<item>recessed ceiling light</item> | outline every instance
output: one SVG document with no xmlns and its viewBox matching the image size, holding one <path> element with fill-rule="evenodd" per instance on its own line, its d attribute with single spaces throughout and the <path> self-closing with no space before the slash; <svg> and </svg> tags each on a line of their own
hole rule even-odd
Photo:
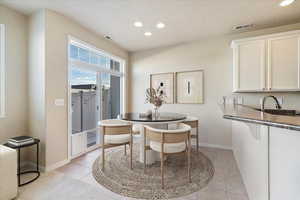
<svg viewBox="0 0 300 200">
<path fill-rule="evenodd" d="M 164 28 L 165 26 L 165 24 L 161 22 L 157 23 L 156 27 L 160 29 Z"/>
<path fill-rule="evenodd" d="M 282 3 L 278 4 L 283 7 L 287 6 L 293 3 L 295 0 L 284 0 L 280 2 Z"/>
<path fill-rule="evenodd" d="M 135 21 L 137 22 L 134 22 L 134 26 L 137 27 L 143 27 L 143 23 L 139 21 Z"/>
<path fill-rule="evenodd" d="M 145 32 L 144 35 L 147 36 L 151 36 L 153 34 L 150 32 Z"/>
</svg>

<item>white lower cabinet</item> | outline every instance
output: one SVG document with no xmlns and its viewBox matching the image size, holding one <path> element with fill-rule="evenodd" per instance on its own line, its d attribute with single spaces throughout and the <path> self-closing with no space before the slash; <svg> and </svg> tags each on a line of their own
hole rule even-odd
<svg viewBox="0 0 300 200">
<path fill-rule="evenodd" d="M 234 154 L 236 160 L 240 171 L 250 200 L 268 200 L 268 127 L 266 126 L 259 125 L 247 123 L 236 121 L 232 121 L 232 142 Z"/>
<path fill-rule="evenodd" d="M 236 160 L 244 182 L 250 200 L 300 200 L 300 132 L 281 128 L 271 127 L 243 122 L 233 121 L 232 124 L 232 142 L 234 154 Z"/>
<path fill-rule="evenodd" d="M 270 127 L 270 200 L 296 200 L 300 199 L 300 136 L 300 132 L 285 129 Z"/>
</svg>

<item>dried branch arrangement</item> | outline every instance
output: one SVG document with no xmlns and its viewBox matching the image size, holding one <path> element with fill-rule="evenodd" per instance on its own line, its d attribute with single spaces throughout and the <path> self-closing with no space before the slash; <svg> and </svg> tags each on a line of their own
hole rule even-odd
<svg viewBox="0 0 300 200">
<path fill-rule="evenodd" d="M 154 105 L 156 107 L 160 107 L 164 102 L 165 104 L 165 100 L 166 96 L 162 88 L 163 86 L 162 82 L 161 85 L 156 89 L 152 88 L 148 88 L 146 91 L 146 103 L 150 103 Z"/>
</svg>

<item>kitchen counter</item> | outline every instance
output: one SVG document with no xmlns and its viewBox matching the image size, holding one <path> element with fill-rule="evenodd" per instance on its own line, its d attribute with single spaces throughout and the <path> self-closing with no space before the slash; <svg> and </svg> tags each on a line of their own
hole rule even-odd
<svg viewBox="0 0 300 200">
<path fill-rule="evenodd" d="M 228 119 L 247 122 L 250 123 L 254 123 L 269 126 L 288 129 L 293 130 L 300 131 L 300 116 L 295 116 L 275 115 L 266 113 L 258 111 L 253 107 L 242 105 L 230 105 L 226 104 L 228 105 L 220 105 L 221 108 L 223 112 L 223 118 Z"/>
</svg>

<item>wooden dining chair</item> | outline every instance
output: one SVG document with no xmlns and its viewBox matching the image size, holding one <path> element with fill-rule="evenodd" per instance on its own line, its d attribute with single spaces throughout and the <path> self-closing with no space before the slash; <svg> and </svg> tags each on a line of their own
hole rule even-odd
<svg viewBox="0 0 300 200">
<path fill-rule="evenodd" d="M 128 144 L 130 148 L 130 167 L 132 170 L 132 154 L 133 142 L 132 129 L 132 125 L 121 120 L 113 119 L 109 119 L 107 120 L 103 120 L 99 122 L 99 126 L 102 130 L 102 170 L 104 170 L 105 164 L 105 149 L 124 145 L 124 153 L 126 156 L 126 145 Z"/>
<path fill-rule="evenodd" d="M 190 154 L 191 150 L 190 133 L 191 127 L 185 124 L 180 123 L 177 129 L 170 130 L 160 129 L 153 128 L 149 126 L 144 126 L 144 147 L 145 145 L 144 152 L 144 170 L 146 170 L 146 150 L 152 150 L 156 151 L 160 153 L 161 163 L 161 186 L 164 190 L 164 161 L 165 155 L 173 154 L 186 153 L 187 158 L 188 178 L 191 184 L 190 161 Z M 147 138 L 149 141 L 149 146 L 146 145 Z"/>
<path fill-rule="evenodd" d="M 198 118 L 194 117 L 187 117 L 183 122 L 183 123 L 188 125 L 192 128 L 191 133 L 191 137 L 192 139 L 196 139 L 196 143 L 197 153 L 199 150 L 199 123 Z"/>
</svg>

